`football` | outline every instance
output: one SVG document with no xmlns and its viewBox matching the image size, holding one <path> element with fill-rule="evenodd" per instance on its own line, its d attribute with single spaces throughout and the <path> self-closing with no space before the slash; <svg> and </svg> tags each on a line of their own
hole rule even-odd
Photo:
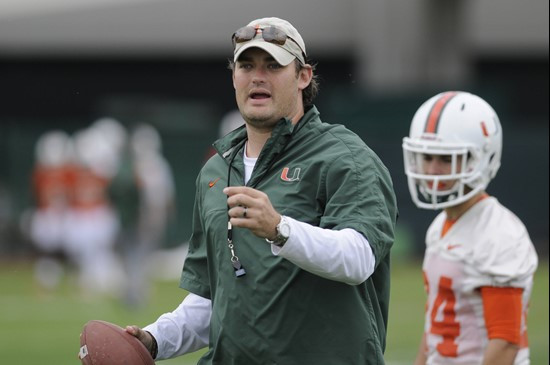
<svg viewBox="0 0 550 365">
<path fill-rule="evenodd" d="M 90 320 L 84 327 L 80 336 L 80 350 L 78 356 L 83 365 L 154 365 L 155 363 L 149 352 L 143 344 L 136 338 L 128 333 L 122 328 L 114 324 L 105 321 L 97 320 Z"/>
</svg>

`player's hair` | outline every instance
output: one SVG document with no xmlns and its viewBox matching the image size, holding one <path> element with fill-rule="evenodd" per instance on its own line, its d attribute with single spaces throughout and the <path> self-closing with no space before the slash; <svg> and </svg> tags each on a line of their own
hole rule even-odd
<svg viewBox="0 0 550 365">
<path fill-rule="evenodd" d="M 302 92 L 302 99 L 304 108 L 311 106 L 319 92 L 319 77 L 315 74 L 316 66 L 318 65 L 310 60 L 306 59 L 306 63 L 310 65 L 313 73 L 312 78 L 309 84 Z M 296 75 L 298 75 L 300 71 L 304 66 L 296 59 L 294 60 L 296 71 Z M 228 63 L 228 69 L 235 71 L 235 64 L 233 60 L 229 58 Z"/>
</svg>

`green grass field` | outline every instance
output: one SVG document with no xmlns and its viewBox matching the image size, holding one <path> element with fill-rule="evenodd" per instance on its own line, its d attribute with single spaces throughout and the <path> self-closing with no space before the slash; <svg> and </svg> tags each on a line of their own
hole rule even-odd
<svg viewBox="0 0 550 365">
<path fill-rule="evenodd" d="M 37 290 L 33 282 L 30 263 L 12 262 L 1 260 L 0 265 L 0 357 L 2 364 L 35 365 L 53 364 L 58 365 L 79 364 L 77 357 L 80 330 L 87 321 L 93 319 L 101 319 L 122 325 L 129 324 L 145 325 L 155 320 L 161 313 L 172 310 L 178 305 L 185 293 L 177 288 L 177 281 L 155 282 L 153 298 L 145 309 L 130 311 L 116 300 L 84 298 L 75 289 L 68 279 L 54 294 L 45 295 Z M 388 364 L 410 364 L 414 358 L 422 329 L 422 319 L 425 301 L 419 263 L 393 261 L 393 268 L 391 302 L 386 359 Z M 532 365 L 548 364 L 549 358 L 548 342 L 549 338 L 549 301 L 548 263 L 542 262 L 535 278 L 535 285 L 530 307 L 529 320 L 529 338 L 532 356 Z M 159 364 L 181 365 L 196 364 L 201 351 L 175 359 L 159 362 Z"/>
</svg>

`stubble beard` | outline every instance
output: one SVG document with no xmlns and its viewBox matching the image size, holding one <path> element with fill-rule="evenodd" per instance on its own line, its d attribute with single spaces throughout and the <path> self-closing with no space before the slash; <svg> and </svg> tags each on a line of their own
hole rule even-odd
<svg viewBox="0 0 550 365">
<path fill-rule="evenodd" d="M 259 130 L 272 130 L 279 120 L 280 120 L 285 116 L 279 116 L 280 112 L 278 113 L 276 112 L 266 113 L 251 111 L 253 112 L 248 112 L 245 110 L 241 110 L 241 114 L 248 125 Z"/>
<path fill-rule="evenodd" d="M 266 118 L 254 117 L 246 117 L 244 118 L 250 126 L 260 130 L 269 130 L 273 129 L 273 128 L 281 118 L 265 117 Z"/>
</svg>

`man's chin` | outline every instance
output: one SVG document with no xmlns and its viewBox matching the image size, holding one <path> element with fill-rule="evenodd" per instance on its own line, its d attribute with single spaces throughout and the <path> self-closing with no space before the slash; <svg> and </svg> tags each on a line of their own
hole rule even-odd
<svg viewBox="0 0 550 365">
<path fill-rule="evenodd" d="M 281 118 L 274 117 L 273 115 L 269 115 L 265 113 L 249 113 L 244 116 L 248 123 L 249 124 L 253 126 L 260 127 L 271 127 L 275 125 Z"/>
</svg>

